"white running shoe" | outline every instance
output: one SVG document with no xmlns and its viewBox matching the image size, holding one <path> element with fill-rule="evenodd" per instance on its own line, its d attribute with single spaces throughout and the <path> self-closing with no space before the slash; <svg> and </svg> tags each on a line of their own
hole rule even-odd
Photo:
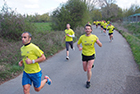
<svg viewBox="0 0 140 94">
<path fill-rule="evenodd" d="M 69 60 L 69 56 L 66 56 L 66 59 Z"/>
<path fill-rule="evenodd" d="M 75 50 L 74 46 L 72 50 L 74 51 Z"/>
</svg>

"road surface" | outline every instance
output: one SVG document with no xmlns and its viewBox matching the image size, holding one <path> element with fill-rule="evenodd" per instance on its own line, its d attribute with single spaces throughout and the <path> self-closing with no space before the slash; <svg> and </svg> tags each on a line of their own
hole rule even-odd
<svg viewBox="0 0 140 94">
<path fill-rule="evenodd" d="M 66 51 L 64 50 L 58 53 L 44 62 L 40 64 L 43 73 L 42 80 L 46 74 L 49 75 L 53 82 L 50 86 L 46 84 L 44 88 L 39 92 L 35 92 L 33 87 L 32 85 L 31 90 L 30 89 L 31 94 L 140 94 L 140 73 L 132 55 L 131 49 L 125 39 L 116 31 L 114 33 L 114 41 L 111 43 L 109 43 L 109 39 L 108 36 L 104 36 L 100 31 L 100 28 L 96 29 L 94 25 L 93 28 L 93 33 L 98 36 L 103 45 L 101 48 L 96 45 L 98 44 L 95 45 L 96 51 L 96 55 L 95 66 L 92 70 L 91 86 L 89 89 L 85 88 L 86 81 L 87 79 L 86 74 L 83 70 L 82 68 L 81 53 L 76 46 L 76 42 L 74 45 L 76 51 L 70 50 L 70 60 L 68 61 L 65 59 Z M 16 78 L 4 83 L 4 84 L 0 85 L 0 94 L 23 94 L 23 90 L 21 82 L 22 82 L 22 74 Z"/>
</svg>

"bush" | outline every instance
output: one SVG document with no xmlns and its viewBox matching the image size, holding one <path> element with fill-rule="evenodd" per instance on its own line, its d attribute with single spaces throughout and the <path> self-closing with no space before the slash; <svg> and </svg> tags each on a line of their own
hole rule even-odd
<svg viewBox="0 0 140 94">
<path fill-rule="evenodd" d="M 0 26 L 1 30 L 0 28 L 1 37 L 12 40 L 18 40 L 22 39 L 20 38 L 22 33 L 25 31 L 33 32 L 34 31 L 33 26 L 33 24 L 29 23 L 26 19 L 26 17 L 19 14 L 17 14 L 12 10 L 10 10 L 12 9 L 8 7 L 6 3 L 5 3 L 1 11 L 0 16 L 0 20 L 1 18 L 0 22 Z"/>
</svg>

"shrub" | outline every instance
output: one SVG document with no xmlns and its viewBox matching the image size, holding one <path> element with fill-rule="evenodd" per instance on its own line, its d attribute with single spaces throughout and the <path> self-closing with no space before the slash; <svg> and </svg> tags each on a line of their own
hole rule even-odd
<svg viewBox="0 0 140 94">
<path fill-rule="evenodd" d="M 0 26 L 1 30 L 0 28 L 1 37 L 12 40 L 20 40 L 20 38 L 21 34 L 25 31 L 33 32 L 34 31 L 33 26 L 33 24 L 32 24 L 26 20 L 25 14 L 24 16 L 23 16 L 19 14 L 15 13 L 15 11 L 11 10 L 12 9 L 8 7 L 6 3 L 5 3 L 1 11 L 0 16 L 0 20 L 1 18 L 0 22 Z"/>
</svg>

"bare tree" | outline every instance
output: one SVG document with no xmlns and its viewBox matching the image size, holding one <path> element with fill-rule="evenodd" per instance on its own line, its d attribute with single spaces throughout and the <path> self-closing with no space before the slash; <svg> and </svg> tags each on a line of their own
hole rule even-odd
<svg viewBox="0 0 140 94">
<path fill-rule="evenodd" d="M 94 7 L 98 5 L 99 1 L 100 0 L 81 0 L 87 4 L 89 10 L 93 9 Z"/>
<path fill-rule="evenodd" d="M 98 0 L 98 2 L 101 8 L 102 7 L 109 6 L 111 4 L 115 3 L 117 1 L 115 0 Z"/>
</svg>

